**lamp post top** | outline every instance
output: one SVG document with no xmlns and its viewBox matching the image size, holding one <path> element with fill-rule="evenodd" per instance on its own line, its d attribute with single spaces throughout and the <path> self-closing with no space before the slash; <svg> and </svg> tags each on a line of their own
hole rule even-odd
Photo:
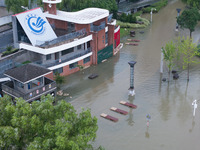
<svg viewBox="0 0 200 150">
<path fill-rule="evenodd" d="M 132 68 L 136 63 L 136 61 L 132 61 L 128 62 L 128 63 Z"/>
</svg>

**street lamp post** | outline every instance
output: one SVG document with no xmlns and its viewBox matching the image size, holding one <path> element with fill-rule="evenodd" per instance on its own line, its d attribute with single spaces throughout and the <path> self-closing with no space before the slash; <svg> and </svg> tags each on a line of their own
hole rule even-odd
<svg viewBox="0 0 200 150">
<path fill-rule="evenodd" d="M 153 10 L 157 10 L 155 8 L 151 8 L 151 13 L 150 11 L 151 17 L 151 21 L 152 23 L 152 18 Z"/>
<path fill-rule="evenodd" d="M 135 61 L 131 61 L 127 63 L 130 65 L 130 82 L 129 95 L 134 96 L 135 95 L 134 86 L 134 65 L 137 63 Z"/>
<path fill-rule="evenodd" d="M 181 9 L 177 8 L 176 11 L 177 9 L 177 17 L 178 19 Z M 176 23 L 176 31 L 178 31 L 178 23 Z"/>
<path fill-rule="evenodd" d="M 21 8 L 26 9 L 24 10 L 29 10 L 28 7 L 21 6 Z"/>
</svg>

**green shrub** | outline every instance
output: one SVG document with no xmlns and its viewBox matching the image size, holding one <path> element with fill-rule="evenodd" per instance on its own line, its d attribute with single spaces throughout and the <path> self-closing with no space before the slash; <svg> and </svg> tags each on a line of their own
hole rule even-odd
<svg viewBox="0 0 200 150">
<path fill-rule="evenodd" d="M 21 63 L 23 64 L 27 64 L 32 62 L 28 60 L 29 61 L 25 61 Z"/>
<path fill-rule="evenodd" d="M 132 15 L 135 17 L 138 16 L 141 16 L 143 12 L 142 10 L 138 11 Z"/>
<path fill-rule="evenodd" d="M 136 23 L 136 17 L 135 16 L 131 14 L 127 15 L 124 13 L 123 12 L 119 19 L 120 21 L 128 23 Z"/>
<path fill-rule="evenodd" d="M 168 0 L 160 0 L 159 2 L 155 3 L 149 7 L 145 8 L 142 9 L 142 12 L 145 13 L 150 13 L 152 8 L 157 9 L 152 11 L 154 12 L 158 12 L 160 9 L 168 4 Z"/>
<path fill-rule="evenodd" d="M 12 54 L 18 51 L 20 49 L 10 49 L 12 50 L 8 49 L 2 53 L 2 57 Z"/>
<path fill-rule="evenodd" d="M 12 46 L 8 46 L 6 49 L 6 51 L 11 51 L 12 50 Z"/>
<path fill-rule="evenodd" d="M 200 58 L 200 43 L 197 47 L 197 56 L 199 56 Z"/>
</svg>

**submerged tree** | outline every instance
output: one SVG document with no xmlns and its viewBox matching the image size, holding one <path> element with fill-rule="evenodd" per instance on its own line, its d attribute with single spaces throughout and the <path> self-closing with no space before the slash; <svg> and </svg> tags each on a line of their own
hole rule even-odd
<svg viewBox="0 0 200 150">
<path fill-rule="evenodd" d="M 187 79 L 189 82 L 189 73 L 190 65 L 194 63 L 196 63 L 198 62 L 194 60 L 194 58 L 198 53 L 198 49 L 196 44 L 192 42 L 194 41 L 190 38 L 188 36 L 185 40 L 185 38 L 182 38 L 180 47 L 181 55 L 183 63 L 182 65 L 183 69 L 187 68 Z"/>
<path fill-rule="evenodd" d="M 52 105 L 53 99 L 50 95 L 41 97 L 41 102 L 34 101 L 31 105 L 20 98 L 16 100 L 16 104 L 14 105 L 10 97 L 6 96 L 0 99 L 0 148 L 9 150 L 10 149 L 14 149 L 41 150 L 57 149 L 69 150 L 77 150 L 86 149 L 91 147 L 90 143 L 96 138 L 96 132 L 98 128 L 97 123 L 97 118 L 91 116 L 91 113 L 89 109 L 85 110 L 78 114 L 76 112 L 72 105 L 63 100 L 59 101 L 57 105 Z"/>
<path fill-rule="evenodd" d="M 65 83 L 65 77 L 60 75 L 60 74 L 56 72 L 54 76 L 54 80 L 55 80 L 57 84 L 61 84 Z"/>
<path fill-rule="evenodd" d="M 195 31 L 195 28 L 198 23 L 200 16 L 200 15 L 197 8 L 192 8 L 190 9 L 184 10 L 182 14 L 177 18 L 177 23 L 181 26 L 179 27 L 189 29 L 190 33 L 190 39 L 192 36 L 192 32 Z"/>
<path fill-rule="evenodd" d="M 165 47 L 166 48 L 162 48 L 162 52 L 164 57 L 165 62 L 166 61 L 168 69 L 168 82 L 170 78 L 170 73 L 172 69 L 174 66 L 174 60 L 177 56 L 175 55 L 177 54 L 176 51 L 176 47 L 173 41 L 168 42 Z"/>
</svg>

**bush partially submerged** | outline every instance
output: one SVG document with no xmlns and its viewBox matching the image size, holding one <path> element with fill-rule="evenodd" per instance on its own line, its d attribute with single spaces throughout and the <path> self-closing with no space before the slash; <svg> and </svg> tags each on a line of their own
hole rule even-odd
<svg viewBox="0 0 200 150">
<path fill-rule="evenodd" d="M 145 8 L 142 9 L 142 12 L 145 13 L 150 13 L 152 8 L 157 9 L 152 11 L 154 12 L 158 12 L 160 9 L 168 4 L 168 0 L 162 0 L 160 1 L 156 3 L 155 3 L 149 7 Z"/>
<path fill-rule="evenodd" d="M 126 23 L 119 21 L 117 21 L 117 25 L 120 25 L 121 28 L 143 28 L 147 27 L 150 23 L 147 19 L 143 18 L 142 19 L 139 15 L 138 17 L 137 15 L 136 20 L 145 23 L 143 24 L 130 23 Z"/>
</svg>

